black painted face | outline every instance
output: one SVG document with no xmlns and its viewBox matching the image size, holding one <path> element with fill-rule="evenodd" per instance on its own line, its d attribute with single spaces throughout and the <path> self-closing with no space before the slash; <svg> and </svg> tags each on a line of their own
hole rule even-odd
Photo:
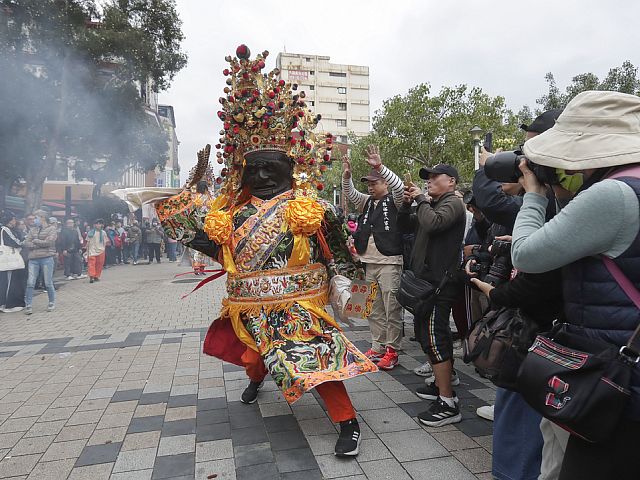
<svg viewBox="0 0 640 480">
<path fill-rule="evenodd" d="M 248 186 L 251 194 L 263 200 L 270 199 L 292 188 L 292 164 L 289 158 L 284 154 L 280 152 L 257 152 L 245 156 L 246 162 L 242 179 L 242 186 Z"/>
</svg>

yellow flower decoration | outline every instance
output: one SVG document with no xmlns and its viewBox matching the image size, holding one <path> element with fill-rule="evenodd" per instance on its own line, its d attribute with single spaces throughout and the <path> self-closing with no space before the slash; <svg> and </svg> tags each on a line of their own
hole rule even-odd
<svg viewBox="0 0 640 480">
<path fill-rule="evenodd" d="M 308 236 L 314 234 L 319 230 L 324 216 L 325 210 L 319 202 L 313 199 L 306 197 L 300 197 L 293 200 L 289 201 L 285 211 L 285 219 L 291 231 L 295 235 L 302 234 Z"/>
<path fill-rule="evenodd" d="M 228 243 L 231 237 L 232 231 L 232 218 L 230 212 L 219 210 L 210 210 L 205 217 L 204 228 L 205 233 L 207 234 L 209 238 L 219 245 L 223 245 Z"/>
</svg>

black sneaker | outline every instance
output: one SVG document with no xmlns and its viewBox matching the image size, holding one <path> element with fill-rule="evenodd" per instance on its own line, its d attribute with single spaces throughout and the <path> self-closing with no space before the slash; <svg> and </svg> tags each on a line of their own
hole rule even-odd
<svg viewBox="0 0 640 480">
<path fill-rule="evenodd" d="M 428 400 L 435 400 L 439 398 L 439 389 L 436 385 L 434 381 L 423 386 L 418 387 L 415 392 L 417 396 L 423 399 Z"/>
<path fill-rule="evenodd" d="M 353 418 L 353 419 L 341 422 L 340 423 L 341 431 L 335 446 L 334 454 L 339 457 L 354 456 L 358 455 L 361 438 L 359 425 L 357 419 Z"/>
<path fill-rule="evenodd" d="M 437 427 L 459 422 L 463 419 L 456 401 L 453 406 L 451 408 L 445 401 L 438 397 L 425 412 L 418 414 L 418 419 L 422 424 L 433 427 Z"/>
<path fill-rule="evenodd" d="M 247 388 L 244 391 L 241 396 L 241 401 L 246 404 L 250 404 L 254 403 L 257 399 L 258 394 L 258 390 L 262 387 L 263 382 L 255 382 L 251 381 Z"/>
</svg>

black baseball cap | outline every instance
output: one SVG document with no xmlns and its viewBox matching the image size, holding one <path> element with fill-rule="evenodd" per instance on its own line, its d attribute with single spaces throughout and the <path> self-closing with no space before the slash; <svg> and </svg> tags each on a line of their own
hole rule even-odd
<svg viewBox="0 0 640 480">
<path fill-rule="evenodd" d="M 433 167 L 424 167 L 420 169 L 419 174 L 420 178 L 427 180 L 430 173 L 431 174 L 444 174 L 449 176 L 453 178 L 457 181 L 459 180 L 459 176 L 458 172 L 456 168 L 450 165 L 446 164 L 438 164 Z"/>
<path fill-rule="evenodd" d="M 554 126 L 563 109 L 558 108 L 546 111 L 535 118 L 533 122 L 529 125 L 523 124 L 519 127 L 523 130 L 527 132 L 531 132 L 540 134 L 548 130 Z"/>
<path fill-rule="evenodd" d="M 365 176 L 361 177 L 361 182 L 384 180 L 384 179 L 378 170 L 374 169 L 373 169 Z"/>
</svg>

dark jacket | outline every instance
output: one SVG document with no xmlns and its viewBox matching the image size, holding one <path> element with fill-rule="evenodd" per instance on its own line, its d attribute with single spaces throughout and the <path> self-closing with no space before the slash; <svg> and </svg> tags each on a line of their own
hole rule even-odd
<svg viewBox="0 0 640 480">
<path fill-rule="evenodd" d="M 389 256 L 399 255 L 403 254 L 403 238 L 397 227 L 397 209 L 394 203 L 392 194 L 388 194 L 374 206 L 374 199 L 370 196 L 367 200 L 358 221 L 358 228 L 354 235 L 354 245 L 358 253 L 362 255 L 366 252 L 370 236 L 373 235 L 375 246 L 382 255 Z M 382 210 L 386 208 L 386 213 Z"/>
<path fill-rule="evenodd" d="M 135 225 L 133 225 L 129 227 L 128 232 L 128 240 L 130 244 L 139 243 L 141 242 L 142 236 L 142 232 L 139 226 Z"/>
<path fill-rule="evenodd" d="M 429 203 L 423 195 L 417 197 L 417 206 L 414 213 L 410 205 L 403 204 L 398 212 L 398 227 L 402 233 L 415 233 L 415 241 L 411 257 L 411 269 L 415 275 L 431 282 L 440 282 L 446 272 L 452 273 L 459 268 L 461 260 L 461 249 L 466 222 L 465 208 L 461 200 L 457 198 L 453 192 L 447 192 L 438 199 Z"/>
<path fill-rule="evenodd" d="M 58 238 L 58 248 L 59 252 L 64 252 L 65 250 L 71 253 L 80 251 L 81 247 L 80 239 L 77 231 L 75 228 L 71 228 L 63 227 Z"/>
<path fill-rule="evenodd" d="M 490 222 L 499 224 L 507 227 L 509 231 L 512 231 L 516 217 L 523 203 L 523 198 L 519 196 L 507 195 L 502 189 L 501 183 L 494 180 L 489 179 L 486 175 L 482 166 L 475 173 L 472 186 L 473 194 L 476 205 Z"/>
<path fill-rule="evenodd" d="M 589 337 L 600 339 L 618 346 L 625 345 L 635 329 L 640 323 L 640 311 L 627 296 L 608 271 L 601 258 L 587 257 L 567 265 L 563 272 L 564 280 L 563 285 L 564 289 L 565 311 L 568 323 L 574 325 L 575 332 Z M 634 285 L 640 291 L 640 231 L 631 246 L 614 260 L 626 276 Z M 632 399 L 628 411 L 628 417 L 640 422 L 640 365 L 636 363 L 631 382 Z M 626 183 L 633 188 L 640 202 L 640 179 L 625 177 L 616 179 Z"/>
<path fill-rule="evenodd" d="M 164 234 L 162 227 L 158 226 L 154 227 L 152 226 L 146 230 L 146 243 L 151 244 L 161 244 Z"/>
</svg>

